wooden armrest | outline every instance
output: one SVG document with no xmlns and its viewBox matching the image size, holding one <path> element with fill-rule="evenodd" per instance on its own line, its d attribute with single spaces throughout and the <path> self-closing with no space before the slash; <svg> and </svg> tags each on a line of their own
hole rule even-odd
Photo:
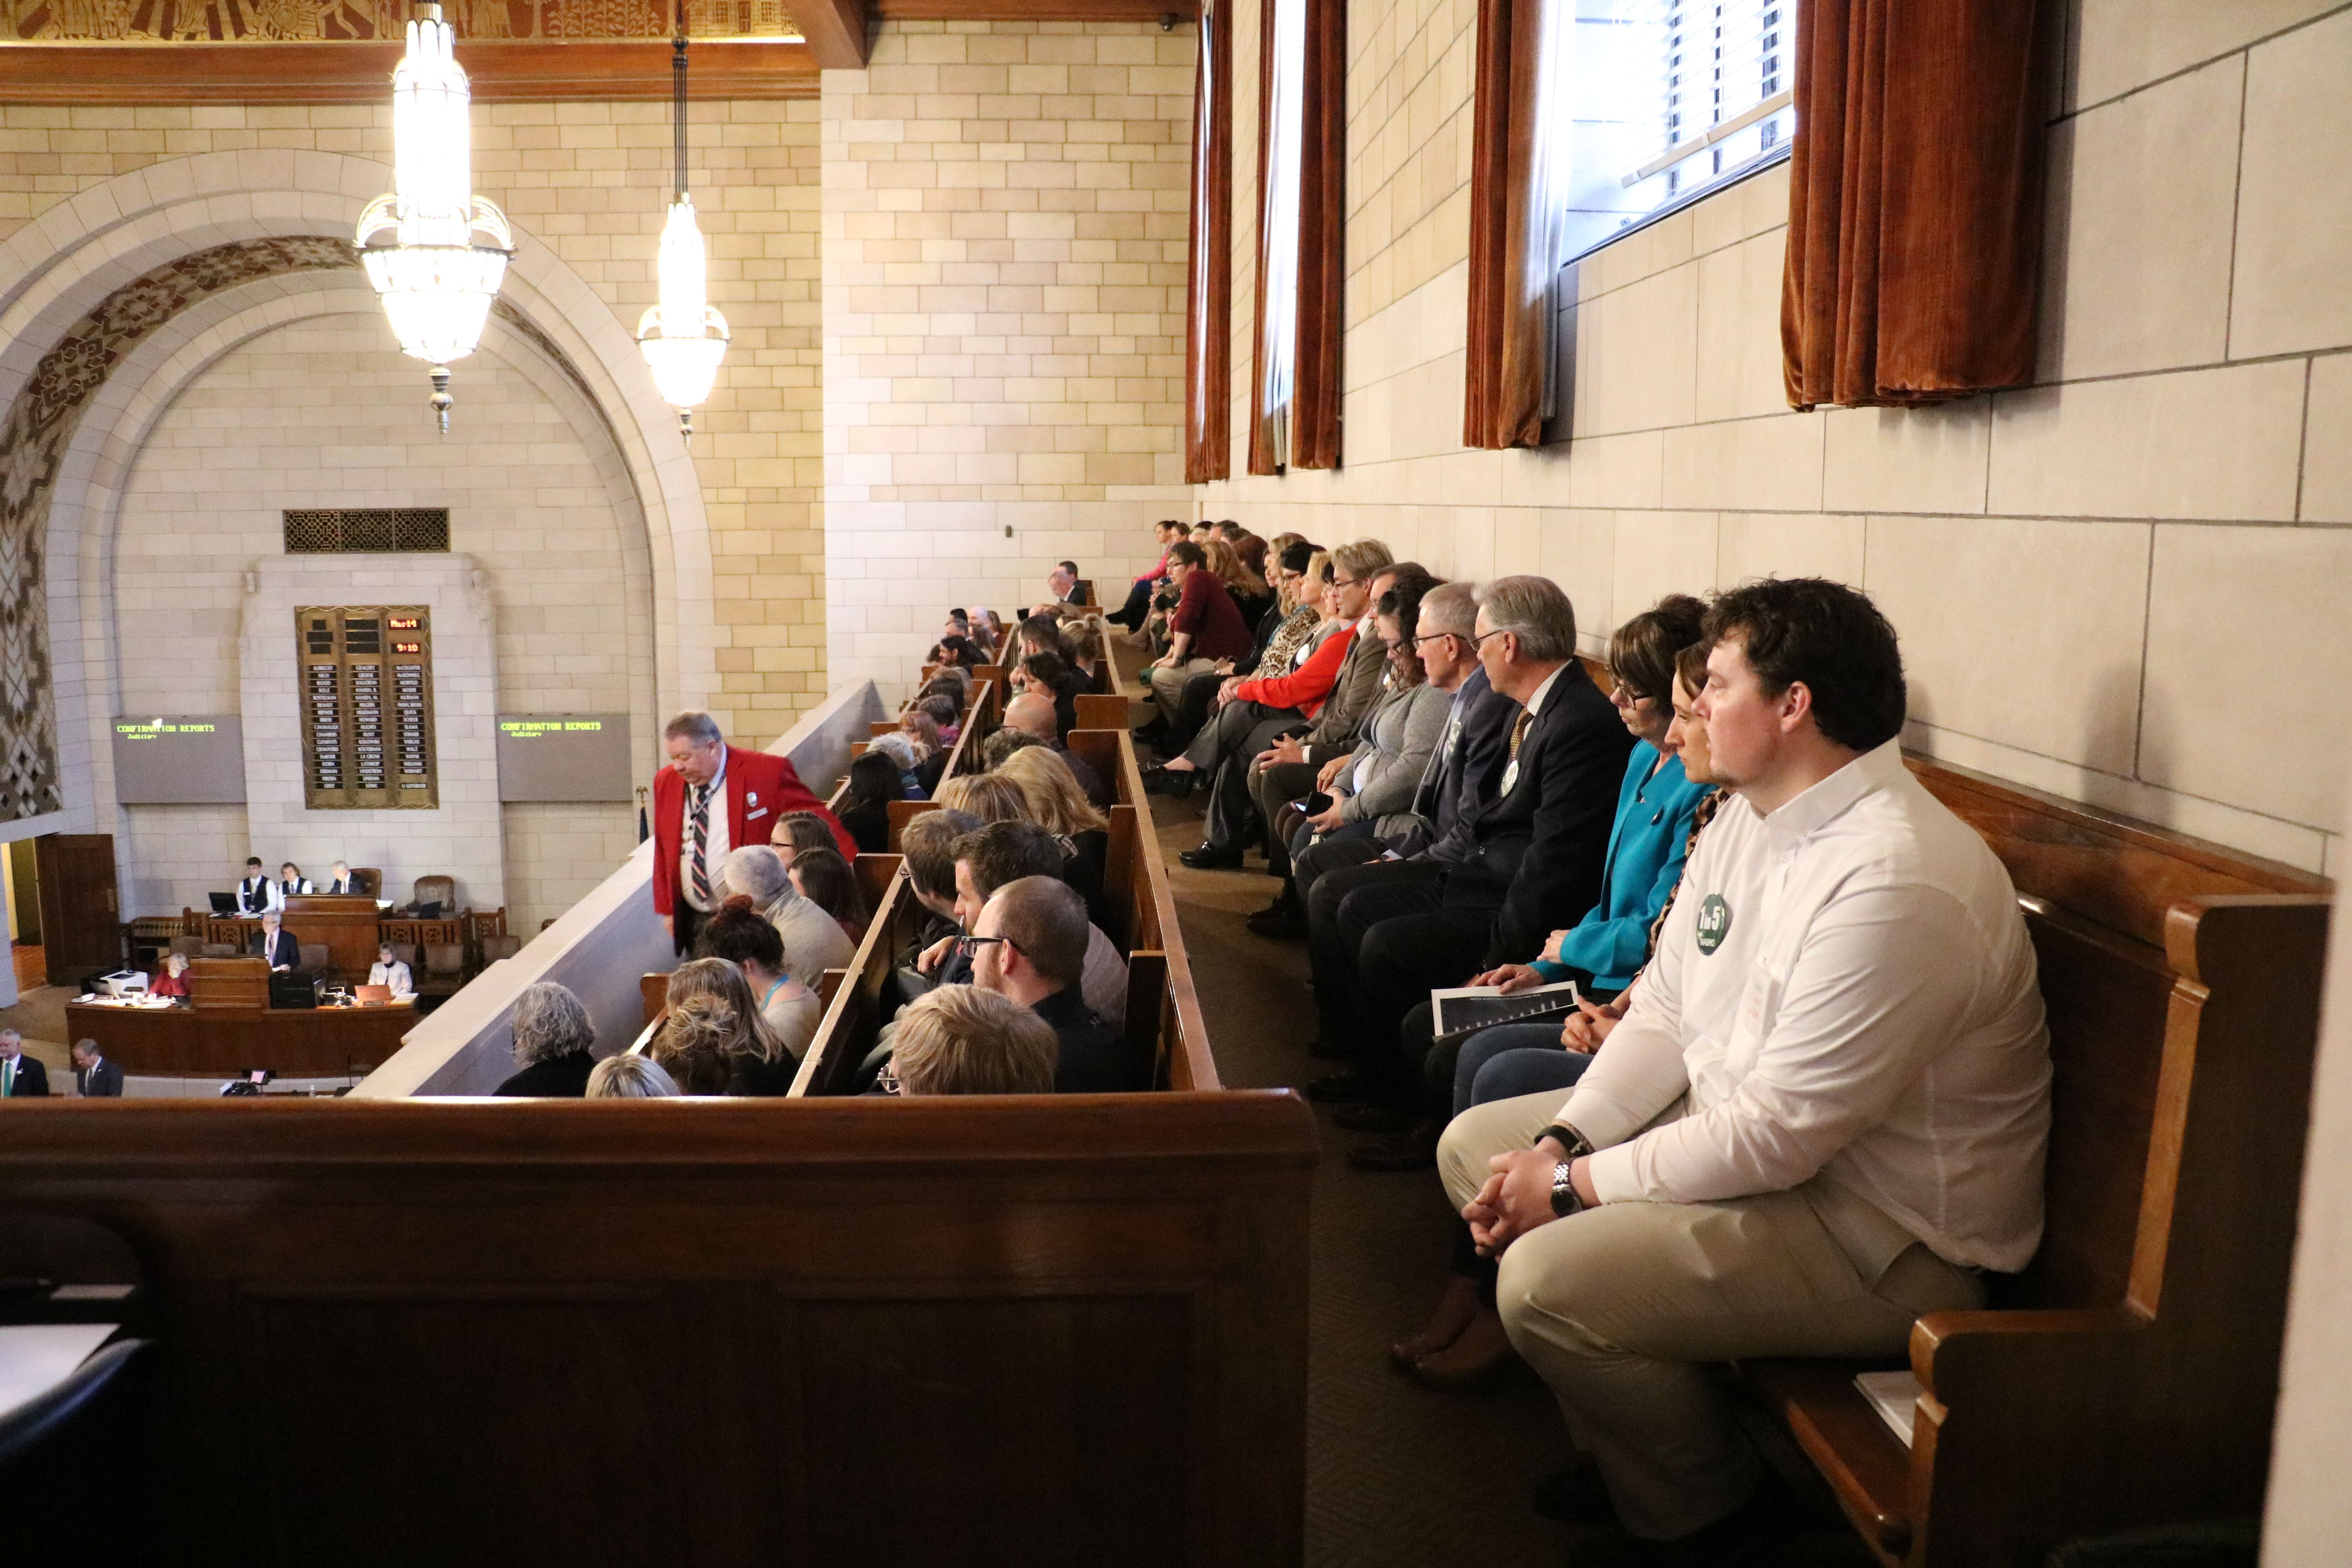
<svg viewBox="0 0 2352 1568">
<path fill-rule="evenodd" d="M 1995 1400 L 2015 1392 L 2021 1379 L 2036 1379 L 2064 1369 L 2079 1369 L 2105 1352 L 2121 1351 L 2124 1338 L 2149 1329 L 2151 1320 L 2135 1310 L 2118 1309 L 1951 1311 L 1923 1316 L 1913 1327 L 1909 1347 L 1912 1371 L 1928 1395 L 1946 1405 L 1977 1393 Z"/>
<path fill-rule="evenodd" d="M 1769 1359 L 1740 1363 L 1741 1376 L 1779 1418 L 1828 1483 L 1842 1510 L 1866 1541 L 1890 1563 L 1908 1554 L 1913 1535 L 1911 1454 L 1853 1384 L 1856 1373 L 1883 1364 L 1843 1360 Z"/>
</svg>

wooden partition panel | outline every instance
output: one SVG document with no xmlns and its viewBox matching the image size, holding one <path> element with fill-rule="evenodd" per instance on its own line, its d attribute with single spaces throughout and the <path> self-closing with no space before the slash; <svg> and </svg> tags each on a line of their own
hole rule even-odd
<svg viewBox="0 0 2352 1568">
<path fill-rule="evenodd" d="M 168 1465 L 126 1482 L 156 1491 L 181 1563 L 243 1567 L 482 1563 L 592 1564 L 1296 1564 L 1302 1556 L 1307 1223 L 1316 1130 L 1303 1103 L 1286 1092 L 983 1100 L 463 1103 L 100 1101 L 19 1106 L 0 1145 L 0 1202 L 9 1213 L 86 1215 L 121 1234 L 144 1267 L 169 1363 Z"/>
</svg>

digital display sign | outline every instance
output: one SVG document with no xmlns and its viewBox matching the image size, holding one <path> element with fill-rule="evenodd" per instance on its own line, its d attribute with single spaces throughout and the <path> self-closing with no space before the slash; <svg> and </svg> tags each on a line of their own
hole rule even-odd
<svg viewBox="0 0 2352 1568">
<path fill-rule="evenodd" d="M 227 804 L 245 802 L 246 791 L 241 721 L 236 716 L 163 717 L 121 715 L 112 721 L 112 751 L 118 803 L 128 805 Z"/>
<path fill-rule="evenodd" d="M 630 728 L 626 714 L 547 714 L 543 715 L 502 715 L 498 719 L 497 745 L 500 801 L 509 803 L 578 803 L 629 800 L 632 796 Z"/>
</svg>

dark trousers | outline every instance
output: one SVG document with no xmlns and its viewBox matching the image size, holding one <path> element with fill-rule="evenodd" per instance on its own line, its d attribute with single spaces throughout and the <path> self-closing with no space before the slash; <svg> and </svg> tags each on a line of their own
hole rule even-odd
<svg viewBox="0 0 2352 1568">
<path fill-rule="evenodd" d="M 672 921 L 674 934 L 675 952 L 681 956 L 690 955 L 698 931 L 709 916 L 693 909 L 681 895 L 674 899 Z"/>
<path fill-rule="evenodd" d="M 1357 959 L 1367 1020 L 1356 1055 L 1356 1067 L 1382 1103 L 1418 1109 L 1424 1100 L 1423 1060 L 1430 1049 L 1428 994 L 1433 989 L 1461 986 L 1482 969 L 1497 912 L 1493 908 L 1438 909 L 1393 914 L 1366 927 L 1359 940 Z M 1342 935 L 1357 914 L 1358 894 L 1341 908 Z M 1422 1023 L 1418 1037 L 1408 1042 L 1407 1021 L 1418 1010 Z"/>
<path fill-rule="evenodd" d="M 1132 584 L 1125 604 L 1119 610 L 1106 616 L 1107 620 L 1124 626 L 1130 631 L 1139 630 L 1149 611 L 1151 594 L 1157 584 L 1156 581 L 1139 581 Z"/>
<path fill-rule="evenodd" d="M 1288 851 L 1289 828 L 1284 823 L 1299 821 L 1298 816 L 1286 812 L 1289 803 L 1313 794 L 1318 765 L 1311 763 L 1282 763 L 1253 770 L 1248 781 L 1256 818 L 1267 826 L 1269 874 L 1286 878 L 1290 875 Z"/>
<path fill-rule="evenodd" d="M 1370 835 L 1331 836 L 1302 847 L 1294 846 L 1292 873 L 1297 895 L 1303 900 L 1323 875 L 1331 870 L 1378 861 L 1386 849 L 1383 841 Z"/>
<path fill-rule="evenodd" d="M 1159 744 L 1163 753 L 1185 751 L 1206 726 L 1210 717 L 1210 706 L 1224 679 L 1213 673 L 1192 677 L 1184 688 L 1175 713 Z"/>
<path fill-rule="evenodd" d="M 1420 860 L 1370 861 L 1360 864 L 1321 864 L 1328 846 L 1317 846 L 1307 856 L 1318 858 L 1318 874 L 1304 892 L 1309 930 L 1309 959 L 1317 997 L 1319 1036 L 1327 1046 L 1352 1050 L 1366 1027 L 1357 960 L 1363 919 L 1344 930 L 1341 910 L 1360 893 L 1368 901 L 1359 907 L 1358 915 L 1369 915 L 1375 908 L 1420 909 L 1435 908 L 1438 884 L 1447 868 L 1438 863 Z"/>
<path fill-rule="evenodd" d="M 1252 763 L 1278 736 L 1305 730 L 1306 721 L 1289 710 L 1259 709 L 1258 712 L 1271 716 L 1259 718 L 1234 739 L 1239 742 L 1225 752 L 1213 777 L 1207 810 L 1207 842 L 1219 847 L 1245 847 L 1259 835 L 1261 825 L 1252 795 Z"/>
</svg>

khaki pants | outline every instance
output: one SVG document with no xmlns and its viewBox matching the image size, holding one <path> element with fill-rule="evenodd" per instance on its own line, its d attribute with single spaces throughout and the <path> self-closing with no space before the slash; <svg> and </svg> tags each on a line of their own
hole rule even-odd
<svg viewBox="0 0 2352 1568">
<path fill-rule="evenodd" d="M 1180 667 L 1153 667 L 1148 674 L 1151 692 L 1167 721 L 1171 725 L 1177 721 L 1185 688 L 1193 676 L 1213 672 L 1216 661 L 1204 658 L 1195 658 L 1184 661 Z"/>
<path fill-rule="evenodd" d="M 1597 1460 L 1621 1517 L 1632 1534 L 1654 1540 L 1678 1538 L 1737 1510 L 1755 1488 L 1761 1464 L 1733 1422 L 1714 1363 L 1769 1355 L 1853 1357 L 1901 1355 L 1915 1319 L 1928 1312 L 1980 1307 L 1983 1289 L 1974 1276 L 1916 1243 L 1869 1247 L 1893 1258 L 1868 1279 L 1857 1264 L 1853 1199 L 1837 1203 L 1843 1222 L 1834 1237 L 1820 1215 L 1820 1182 L 1791 1190 L 1713 1204 L 1613 1203 L 1545 1225 L 1508 1246 L 1501 1259 L 1496 1300 L 1512 1344 L 1552 1389 L 1575 1441 Z M 1439 1173 L 1458 1209 L 1484 1184 L 1491 1154 L 1524 1150 L 1557 1117 L 1566 1096 L 1553 1091 L 1476 1106 L 1453 1120 L 1440 1144 Z M 1873 1209 L 1862 1224 L 1895 1225 Z"/>
</svg>

